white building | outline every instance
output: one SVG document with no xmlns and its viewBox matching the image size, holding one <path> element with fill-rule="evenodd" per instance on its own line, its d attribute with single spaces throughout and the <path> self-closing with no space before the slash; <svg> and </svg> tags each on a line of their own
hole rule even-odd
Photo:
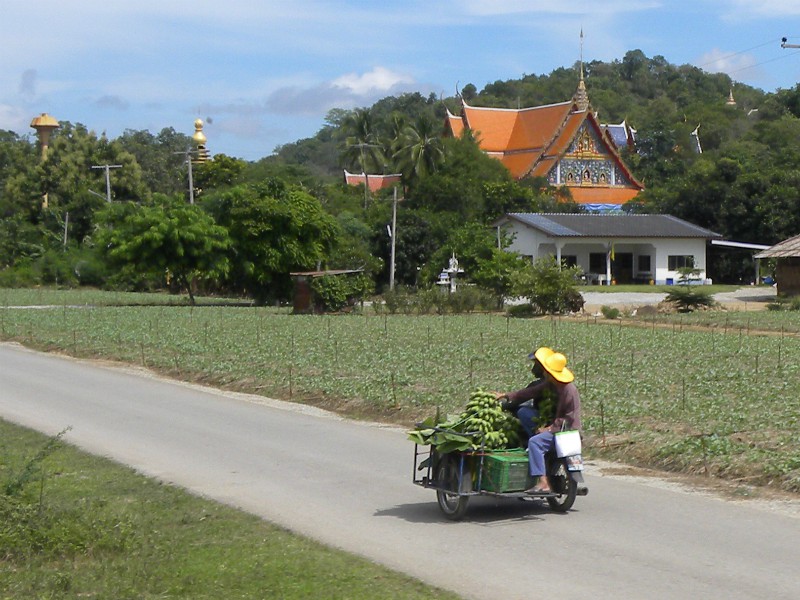
<svg viewBox="0 0 800 600">
<path fill-rule="evenodd" d="M 678 269 L 685 267 L 699 269 L 699 282 L 711 283 L 706 274 L 706 248 L 709 240 L 721 239 L 721 235 L 668 215 L 509 213 L 497 221 L 498 239 L 502 230 L 512 235 L 513 241 L 509 249 L 534 260 L 549 255 L 570 266 L 575 265 L 581 268 L 590 282 L 603 284 L 614 283 L 645 283 L 666 284 L 677 283 L 680 276 Z"/>
</svg>

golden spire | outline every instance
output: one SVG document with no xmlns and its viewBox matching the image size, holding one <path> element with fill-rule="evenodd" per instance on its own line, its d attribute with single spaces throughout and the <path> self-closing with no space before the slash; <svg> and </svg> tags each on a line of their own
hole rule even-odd
<svg viewBox="0 0 800 600">
<path fill-rule="evenodd" d="M 207 138 L 203 132 L 203 127 L 204 125 L 203 120 L 198 118 L 194 121 L 195 132 L 192 138 L 196 148 L 196 155 L 192 162 L 199 163 L 206 162 L 209 157 L 209 153 L 206 147 Z"/>
<path fill-rule="evenodd" d="M 583 42 L 584 34 L 581 26 L 580 37 L 580 77 L 578 87 L 573 97 L 574 102 L 578 105 L 579 111 L 587 110 L 589 106 L 589 99 L 584 80 L 583 55 Z"/>
</svg>

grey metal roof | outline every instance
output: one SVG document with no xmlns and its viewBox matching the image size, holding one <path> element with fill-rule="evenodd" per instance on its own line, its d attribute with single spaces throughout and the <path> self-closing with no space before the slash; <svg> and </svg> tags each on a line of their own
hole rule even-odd
<svg viewBox="0 0 800 600">
<path fill-rule="evenodd" d="M 721 235 L 670 215 L 658 214 L 635 215 L 621 214 L 557 214 L 535 213 L 510 213 L 505 216 L 539 230 L 552 237 L 592 237 L 615 238 L 639 238 L 644 237 L 721 239 Z"/>
<path fill-rule="evenodd" d="M 800 257 L 800 235 L 783 241 L 755 255 L 755 258 L 777 258 Z"/>
</svg>

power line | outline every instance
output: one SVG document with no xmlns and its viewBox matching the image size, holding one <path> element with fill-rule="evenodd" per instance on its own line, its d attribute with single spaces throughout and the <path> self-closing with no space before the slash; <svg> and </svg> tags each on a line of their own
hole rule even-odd
<svg viewBox="0 0 800 600">
<path fill-rule="evenodd" d="M 767 60 L 751 65 L 734 70 L 725 72 L 728 74 L 736 73 L 757 67 L 766 64 L 780 60 L 786 59 L 792 56 L 800 53 L 800 51 L 790 53 Z"/>
<path fill-rule="evenodd" d="M 768 45 L 771 45 L 781 40 L 777 39 L 770 39 L 770 40 L 750 48 L 724 55 L 713 60 L 707 63 L 700 65 L 696 65 L 701 69 L 707 66 L 732 57 L 749 52 L 753 50 L 761 48 Z"/>
</svg>

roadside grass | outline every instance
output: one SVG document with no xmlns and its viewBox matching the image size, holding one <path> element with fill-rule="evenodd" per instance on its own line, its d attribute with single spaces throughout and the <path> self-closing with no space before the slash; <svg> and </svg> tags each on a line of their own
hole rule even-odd
<svg viewBox="0 0 800 600">
<path fill-rule="evenodd" d="M 66 289 L 41 287 L 37 288 L 0 288 L 0 307 L 23 306 L 119 306 L 189 306 L 189 295 L 177 295 L 165 293 L 125 292 L 108 291 L 88 288 Z M 205 296 L 196 296 L 197 306 L 222 305 L 237 305 L 248 306 L 252 304 L 251 299 Z"/>
<path fill-rule="evenodd" d="M 406 599 L 457 599 L 456 595 L 440 590 L 362 559 L 290 533 L 256 517 L 144 477 L 127 468 L 61 443 L 41 452 L 53 439 L 0 420 L 0 598 L 14 599 L 112 598 L 116 600 L 168 598 L 212 599 L 255 598 L 307 599 L 311 598 L 352 599 L 391 598 Z M 26 471 L 22 488 L 12 485 Z"/>
<path fill-rule="evenodd" d="M 73 308 L 68 301 L 61 306 L 32 310 L 0 307 L 0 338 L 85 358 L 103 358 L 141 365 L 172 377 L 283 399 L 315 404 L 353 416 L 410 425 L 441 409 L 444 414 L 459 412 L 475 387 L 506 391 L 524 386 L 530 380 L 527 352 L 543 344 L 566 352 L 582 396 L 587 455 L 617 459 L 634 464 L 716 476 L 798 492 L 800 484 L 800 344 L 796 311 L 721 313 L 728 325 L 693 327 L 687 314 L 662 322 L 658 316 L 612 321 L 590 317 L 514 319 L 498 314 L 419 316 L 362 314 L 310 316 L 253 307 L 110 306 Z M 748 319 L 749 327 L 732 325 L 734 319 Z"/>
</svg>

